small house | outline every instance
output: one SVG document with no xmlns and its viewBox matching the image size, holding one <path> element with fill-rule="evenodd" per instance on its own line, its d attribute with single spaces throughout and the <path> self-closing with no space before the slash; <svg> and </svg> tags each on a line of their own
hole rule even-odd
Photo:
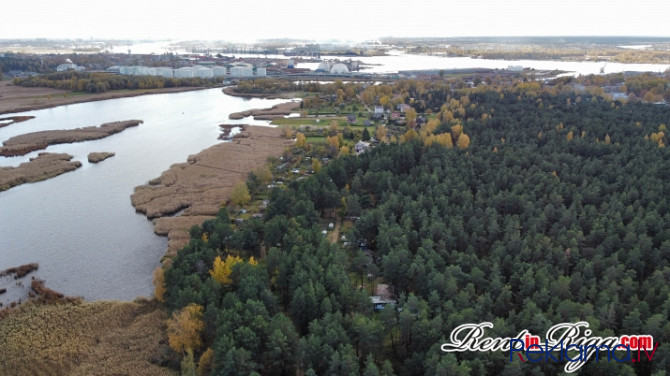
<svg viewBox="0 0 670 376">
<path fill-rule="evenodd" d="M 360 141 L 355 144 L 354 148 L 356 155 L 359 155 L 369 150 L 370 148 L 370 143 L 368 142 Z"/>
</svg>

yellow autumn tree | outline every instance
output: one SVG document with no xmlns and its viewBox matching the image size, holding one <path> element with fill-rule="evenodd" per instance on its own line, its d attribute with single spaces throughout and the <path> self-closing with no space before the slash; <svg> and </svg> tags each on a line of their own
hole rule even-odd
<svg viewBox="0 0 670 376">
<path fill-rule="evenodd" d="M 429 120 L 428 120 L 426 124 L 423 127 L 422 125 L 422 130 L 424 130 L 430 133 L 433 133 L 437 128 L 440 124 L 440 122 L 438 119 L 434 118 Z"/>
<path fill-rule="evenodd" d="M 194 303 L 191 303 L 179 311 L 174 312 L 171 318 L 167 320 L 168 345 L 176 352 L 183 353 L 189 350 L 194 351 L 202 344 L 201 333 L 204 328 L 203 313 L 203 307 Z"/>
<path fill-rule="evenodd" d="M 427 136 L 424 140 L 424 144 L 425 146 L 429 146 L 435 143 L 446 147 L 449 148 L 453 147 L 453 144 L 451 136 L 449 133 L 443 133 L 441 134 L 435 135 L 431 135 Z"/>
<path fill-rule="evenodd" d="M 215 258 L 212 270 L 210 270 L 210 274 L 212 278 L 221 284 L 226 285 L 232 284 L 232 280 L 230 276 L 232 272 L 232 269 L 235 264 L 243 262 L 243 260 L 238 256 L 227 255 L 224 262 L 219 255 Z"/>
<path fill-rule="evenodd" d="M 649 139 L 656 143 L 660 145 L 663 141 L 663 139 L 665 135 L 663 131 L 658 131 L 660 132 L 652 133 L 649 137 Z"/>
<path fill-rule="evenodd" d="M 272 179 L 273 178 L 272 173 L 267 165 L 265 165 L 257 168 L 253 170 L 253 172 L 257 179 L 263 184 L 268 184 Z"/>
<path fill-rule="evenodd" d="M 406 123 L 408 128 L 415 128 L 416 126 L 416 119 L 417 113 L 415 109 L 410 107 L 410 108 L 405 111 L 405 117 Z"/>
<path fill-rule="evenodd" d="M 409 130 L 404 133 L 406 134 L 401 135 L 400 138 L 400 142 L 403 143 L 409 141 L 418 137 L 418 136 L 417 132 L 413 129 L 409 129 Z"/>
<path fill-rule="evenodd" d="M 454 120 L 454 117 L 453 112 L 445 108 L 441 113 L 441 120 L 445 122 L 450 122 Z"/>
<path fill-rule="evenodd" d="M 387 139 L 388 132 L 388 128 L 384 125 L 379 125 L 375 131 L 375 138 L 381 142 L 388 142 L 388 137 Z"/>
<path fill-rule="evenodd" d="M 214 356 L 214 351 L 209 347 L 200 357 L 198 363 L 197 370 L 198 376 L 205 376 L 210 374 L 213 368 Z"/>
<path fill-rule="evenodd" d="M 234 203 L 239 206 L 244 205 L 251 201 L 251 197 L 247 186 L 244 181 L 239 181 L 235 186 L 231 194 L 231 198 Z"/>
<path fill-rule="evenodd" d="M 339 151 L 339 155 L 344 156 L 342 155 L 347 155 L 351 154 L 351 150 L 347 145 L 343 145 L 340 149 Z"/>
<path fill-rule="evenodd" d="M 468 147 L 470 143 L 470 139 L 468 135 L 464 133 L 462 133 L 458 138 L 457 145 L 459 148 L 460 149 L 464 149 Z"/>
<path fill-rule="evenodd" d="M 573 131 L 571 130 L 567 133 L 566 138 L 567 139 L 565 140 L 570 141 L 573 139 L 574 135 Z"/>
<path fill-rule="evenodd" d="M 334 135 L 334 136 L 327 137 L 326 142 L 327 140 L 328 145 L 329 145 L 337 149 L 339 149 L 339 140 L 338 136 Z"/>
<path fill-rule="evenodd" d="M 437 143 L 446 147 L 449 148 L 453 147 L 453 142 L 452 137 L 450 133 L 443 133 L 441 134 L 435 135 Z"/>
<path fill-rule="evenodd" d="M 296 138 L 296 146 L 299 147 L 304 147 L 306 143 L 306 138 L 304 134 L 300 132 L 298 132 Z"/>
<path fill-rule="evenodd" d="M 463 132 L 463 126 L 460 124 L 456 124 L 451 127 L 451 131 L 452 139 L 454 140 L 458 140 L 460 136 Z"/>
<path fill-rule="evenodd" d="M 287 126 L 283 128 L 282 132 L 282 136 L 287 139 L 291 139 L 293 136 L 293 130 L 291 127 Z"/>
<path fill-rule="evenodd" d="M 164 296 L 166 291 L 164 283 L 164 269 L 160 266 L 155 269 L 153 276 L 154 295 L 158 301 L 163 302 L 164 300 Z"/>
<path fill-rule="evenodd" d="M 606 134 L 605 139 L 604 137 L 604 142 L 605 144 L 609 144 L 611 143 L 611 139 L 609 135 L 610 134 Z"/>
<path fill-rule="evenodd" d="M 314 158 L 312 160 L 311 166 L 314 173 L 318 173 L 321 170 L 322 166 L 321 162 L 318 159 Z"/>
</svg>

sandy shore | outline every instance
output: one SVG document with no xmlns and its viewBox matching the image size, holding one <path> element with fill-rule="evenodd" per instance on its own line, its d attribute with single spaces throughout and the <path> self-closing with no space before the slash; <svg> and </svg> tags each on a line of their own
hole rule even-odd
<svg viewBox="0 0 670 376">
<path fill-rule="evenodd" d="M 0 155 L 8 157 L 15 156 L 24 155 L 32 151 L 44 149 L 49 145 L 78 142 L 92 140 L 101 139 L 122 131 L 129 127 L 137 126 L 142 123 L 142 120 L 127 120 L 123 121 L 102 124 L 98 127 L 93 126 L 68 130 L 55 130 L 35 132 L 19 135 L 6 140 L 0 148 Z"/>
<path fill-rule="evenodd" d="M 255 120 L 271 120 L 278 117 L 283 117 L 290 114 L 295 111 L 299 109 L 300 104 L 295 102 L 288 102 L 284 103 L 278 104 L 268 109 L 253 109 L 239 112 L 231 113 L 229 116 L 230 119 L 238 120 L 249 116 L 253 116 Z"/>
<path fill-rule="evenodd" d="M 130 90 L 110 91 L 98 94 L 88 94 L 74 93 L 69 91 L 36 87 L 38 88 L 16 86 L 12 85 L 10 81 L 0 81 L 0 114 L 23 112 L 54 107 L 71 104 L 127 97 L 155 94 L 168 93 L 173 93 L 206 89 L 201 87 L 190 87 L 136 90 Z"/>
<path fill-rule="evenodd" d="M 0 168 L 0 192 L 15 186 L 26 183 L 35 182 L 48 179 L 70 171 L 73 171 L 82 166 L 79 161 L 70 161 L 74 157 L 68 154 L 40 153 L 37 158 L 33 158 L 28 162 L 23 163 L 16 167 L 4 167 Z"/>
<path fill-rule="evenodd" d="M 150 184 L 137 187 L 131 197 L 131 202 L 138 212 L 144 213 L 148 217 L 154 219 L 156 233 L 168 236 L 169 242 L 167 256 L 173 256 L 188 240 L 188 230 L 193 225 L 199 225 L 205 220 L 214 217 L 221 206 L 229 200 L 232 189 L 237 182 L 245 180 L 250 171 L 266 163 L 269 156 L 279 156 L 292 141 L 281 138 L 281 130 L 277 128 L 246 126 L 242 133 L 231 142 L 220 143 L 189 157 L 188 162 L 173 165 L 158 178 L 152 180 Z M 171 216 L 183 210 L 180 216 Z"/>
</svg>

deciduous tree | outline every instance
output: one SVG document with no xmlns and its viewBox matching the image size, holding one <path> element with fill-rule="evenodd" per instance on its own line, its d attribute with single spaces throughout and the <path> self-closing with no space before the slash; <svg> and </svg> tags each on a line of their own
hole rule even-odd
<svg viewBox="0 0 670 376">
<path fill-rule="evenodd" d="M 214 261 L 212 270 L 210 270 L 210 276 L 218 282 L 224 285 L 229 285 L 233 283 L 230 277 L 232 271 L 232 267 L 238 263 L 243 262 L 243 260 L 238 256 L 227 255 L 225 261 L 220 258 L 222 257 L 217 256 Z"/>
<path fill-rule="evenodd" d="M 468 147 L 470 143 L 470 139 L 468 135 L 464 133 L 462 133 L 458 138 L 457 145 L 460 149 L 464 149 Z"/>
<path fill-rule="evenodd" d="M 169 346 L 175 351 L 179 353 L 183 353 L 189 350 L 196 350 L 202 344 L 201 333 L 204 327 L 204 323 L 202 319 L 203 315 L 203 307 L 194 303 L 190 303 L 186 307 L 179 311 L 174 312 L 172 317 L 167 322 L 167 329 Z"/>
<path fill-rule="evenodd" d="M 232 202 L 239 206 L 247 204 L 251 199 L 250 193 L 247 186 L 245 182 L 241 181 L 235 185 L 231 195 Z"/>
<path fill-rule="evenodd" d="M 304 147 L 306 143 L 306 138 L 304 134 L 300 132 L 298 132 L 296 136 L 296 146 L 299 147 Z"/>
<path fill-rule="evenodd" d="M 164 300 L 164 296 L 166 291 L 165 286 L 164 270 L 161 265 L 155 269 L 153 276 L 154 295 L 158 301 L 163 302 Z"/>
</svg>

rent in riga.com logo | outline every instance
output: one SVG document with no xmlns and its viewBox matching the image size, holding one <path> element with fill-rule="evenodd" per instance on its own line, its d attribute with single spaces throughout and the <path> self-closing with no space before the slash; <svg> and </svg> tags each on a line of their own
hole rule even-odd
<svg viewBox="0 0 670 376">
<path fill-rule="evenodd" d="M 566 362 L 564 369 L 568 374 L 574 372 L 580 368 L 595 355 L 594 361 L 639 362 L 646 360 L 651 361 L 658 346 L 651 335 L 622 335 L 618 337 L 601 337 L 593 336 L 588 323 L 583 321 L 574 323 L 562 323 L 553 326 L 547 331 L 544 344 L 540 342 L 540 337 L 533 335 L 527 330 L 522 330 L 516 337 L 506 338 L 497 338 L 485 337 L 485 330 L 493 328 L 493 323 L 485 322 L 477 324 L 463 324 L 453 330 L 450 335 L 450 342 L 443 344 L 440 349 L 445 352 L 484 351 L 509 351 L 510 361 L 535 362 L 554 362 L 559 363 Z"/>
</svg>

